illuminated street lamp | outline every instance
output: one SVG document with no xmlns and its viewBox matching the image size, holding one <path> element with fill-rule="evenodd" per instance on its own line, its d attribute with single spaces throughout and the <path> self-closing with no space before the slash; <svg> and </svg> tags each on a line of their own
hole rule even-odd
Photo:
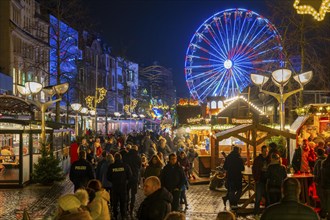
<svg viewBox="0 0 330 220">
<path fill-rule="evenodd" d="M 82 107 L 80 111 L 81 115 L 82 124 L 81 128 L 82 126 L 82 131 L 85 131 L 86 129 L 86 120 L 85 116 L 82 115 L 88 114 L 89 111 L 87 107 Z"/>
<path fill-rule="evenodd" d="M 64 83 L 62 84 L 44 87 L 43 87 L 41 83 L 35 82 L 26 82 L 24 86 L 18 85 L 17 86 L 18 92 L 27 97 L 27 96 L 32 95 L 32 99 L 34 99 L 33 95 L 34 95 L 40 92 L 41 90 L 46 94 L 51 97 L 57 94 L 60 96 L 67 92 L 69 85 L 68 83 Z M 45 144 L 46 138 L 46 132 L 45 117 L 45 113 L 48 107 L 57 102 L 62 100 L 62 98 L 57 98 L 59 99 L 51 100 L 46 102 L 42 102 L 38 100 L 36 101 L 34 100 L 29 102 L 33 102 L 41 111 L 41 142 Z"/>
<path fill-rule="evenodd" d="M 279 102 L 280 106 L 280 128 L 283 132 L 285 125 L 285 107 L 284 105 L 287 98 L 294 94 L 303 90 L 303 86 L 308 83 L 311 79 L 313 75 L 312 71 L 310 71 L 300 74 L 293 76 L 294 80 L 298 82 L 300 86 L 300 88 L 292 91 L 290 92 L 284 93 L 284 86 L 288 83 L 292 73 L 291 70 L 285 69 L 279 69 L 273 72 L 271 77 L 273 82 L 279 89 L 280 93 L 276 93 L 268 91 L 262 89 L 263 85 L 268 81 L 270 77 L 258 74 L 251 74 L 251 78 L 252 82 L 260 88 L 260 92 L 273 96 Z"/>
<path fill-rule="evenodd" d="M 119 121 L 119 119 L 122 114 L 119 112 L 114 112 L 115 117 L 117 117 L 117 120 L 119 124 L 119 129 L 120 131 L 121 127 L 120 125 L 121 125 Z"/>
<path fill-rule="evenodd" d="M 76 115 L 75 116 L 75 134 L 77 138 L 79 131 L 78 133 L 79 128 L 78 125 L 79 127 L 78 118 L 78 114 L 80 111 L 82 107 L 83 106 L 79 103 L 72 103 L 71 106 L 72 110 L 75 111 Z"/>
</svg>

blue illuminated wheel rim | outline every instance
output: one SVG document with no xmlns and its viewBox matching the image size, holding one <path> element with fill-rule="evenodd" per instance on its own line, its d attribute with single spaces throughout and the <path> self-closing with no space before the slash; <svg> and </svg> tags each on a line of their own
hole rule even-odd
<svg viewBox="0 0 330 220">
<path fill-rule="evenodd" d="M 280 67 L 283 62 L 282 48 L 280 35 L 275 27 L 269 20 L 258 14 L 250 10 L 238 8 L 239 9 L 228 9 L 220 12 L 210 17 L 197 29 L 190 42 L 186 53 L 185 64 L 185 74 L 186 82 L 192 96 L 196 99 L 203 101 L 209 96 L 224 96 L 228 98 L 235 96 L 251 83 L 250 78 L 250 73 L 271 74 L 272 70 Z"/>
</svg>

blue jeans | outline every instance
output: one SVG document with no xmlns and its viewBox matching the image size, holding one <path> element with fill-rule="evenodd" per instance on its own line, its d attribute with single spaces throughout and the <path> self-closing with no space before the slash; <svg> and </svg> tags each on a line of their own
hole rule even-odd
<svg viewBox="0 0 330 220">
<path fill-rule="evenodd" d="M 260 203 L 262 199 L 262 197 L 266 198 L 266 184 L 262 182 L 256 182 L 255 185 L 255 197 L 254 212 L 255 216 L 257 214 L 259 214 L 260 210 Z"/>
</svg>

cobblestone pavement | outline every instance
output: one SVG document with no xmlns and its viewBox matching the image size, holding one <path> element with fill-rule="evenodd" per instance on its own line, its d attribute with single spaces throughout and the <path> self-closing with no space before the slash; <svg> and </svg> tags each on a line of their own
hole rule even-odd
<svg viewBox="0 0 330 220">
<path fill-rule="evenodd" d="M 0 220 L 14 220 L 21 219 L 25 208 L 33 220 L 51 219 L 56 209 L 56 201 L 60 195 L 73 192 L 73 186 L 67 178 L 64 182 L 57 183 L 52 186 L 42 186 L 35 184 L 30 185 L 22 189 L 0 189 Z M 215 219 L 217 213 L 225 208 L 224 207 L 221 197 L 225 192 L 211 191 L 208 189 L 208 185 L 191 185 L 187 193 L 187 199 L 189 204 L 189 208 L 186 211 L 187 220 L 204 220 Z M 136 209 L 144 198 L 142 190 L 138 190 Z M 254 219 L 253 216 L 246 216 L 244 217 L 238 217 L 238 219 Z"/>
</svg>

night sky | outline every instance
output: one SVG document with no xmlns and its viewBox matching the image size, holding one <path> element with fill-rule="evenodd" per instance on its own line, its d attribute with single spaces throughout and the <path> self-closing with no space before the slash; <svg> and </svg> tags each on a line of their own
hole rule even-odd
<svg viewBox="0 0 330 220">
<path fill-rule="evenodd" d="M 98 30 L 102 35 L 106 42 L 111 46 L 113 55 L 124 55 L 129 59 L 145 66 L 152 65 L 156 60 L 161 65 L 167 68 L 171 68 L 173 75 L 178 97 L 189 97 L 189 93 L 184 76 L 184 64 L 185 54 L 189 43 L 193 35 L 197 29 L 203 22 L 214 14 L 220 11 L 231 8 L 243 8 L 252 10 L 267 17 L 266 7 L 263 0 L 249 0 L 239 1 L 233 0 L 201 1 L 197 0 L 187 1 L 161 1 L 157 0 L 143 1 L 109 0 L 86 0 L 92 15 L 92 16 L 98 23 Z"/>
</svg>

